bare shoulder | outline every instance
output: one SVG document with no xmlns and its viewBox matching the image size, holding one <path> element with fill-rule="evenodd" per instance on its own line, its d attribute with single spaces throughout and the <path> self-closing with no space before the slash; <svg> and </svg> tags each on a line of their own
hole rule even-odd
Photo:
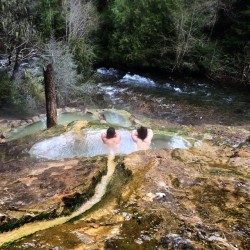
<svg viewBox="0 0 250 250">
<path fill-rule="evenodd" d="M 147 131 L 147 133 L 148 131 L 147 136 L 145 140 L 146 141 L 150 142 L 151 141 L 153 137 L 153 133 L 152 129 L 148 129 Z"/>
<path fill-rule="evenodd" d="M 152 129 L 148 129 L 148 135 L 152 135 L 153 137 L 153 133 Z"/>
<path fill-rule="evenodd" d="M 132 130 L 131 134 L 134 135 L 138 136 L 136 135 L 138 135 L 137 130 Z"/>
<path fill-rule="evenodd" d="M 101 135 L 101 138 L 104 143 L 107 141 L 106 133 L 104 131 Z"/>
<path fill-rule="evenodd" d="M 131 138 L 132 136 L 133 141 L 136 141 L 134 142 L 138 141 L 138 135 L 137 130 L 133 130 L 131 133 Z"/>
<path fill-rule="evenodd" d="M 116 136 L 121 136 L 121 135 L 120 131 L 116 130 L 116 134 L 115 132 Z"/>
</svg>

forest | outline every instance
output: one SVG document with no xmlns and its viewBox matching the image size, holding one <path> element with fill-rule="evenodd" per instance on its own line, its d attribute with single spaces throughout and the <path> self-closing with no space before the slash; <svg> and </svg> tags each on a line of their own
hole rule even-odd
<svg viewBox="0 0 250 250">
<path fill-rule="evenodd" d="M 0 105 L 17 105 L 24 104 L 29 99 L 34 102 L 42 101 L 44 97 L 41 93 L 43 78 L 39 77 L 34 77 L 31 72 L 20 70 L 20 64 L 29 62 L 36 56 L 43 67 L 51 61 L 55 70 L 57 86 L 58 104 L 65 104 L 79 95 L 91 91 L 86 87 L 95 67 L 102 65 L 117 68 L 173 74 L 203 76 L 216 82 L 236 85 L 240 88 L 250 84 L 250 23 L 250 0 L 244 0 L 125 0 L 43 0 L 39 1 L 23 0 L 0 0 L 0 56 L 1 62 Z"/>
</svg>

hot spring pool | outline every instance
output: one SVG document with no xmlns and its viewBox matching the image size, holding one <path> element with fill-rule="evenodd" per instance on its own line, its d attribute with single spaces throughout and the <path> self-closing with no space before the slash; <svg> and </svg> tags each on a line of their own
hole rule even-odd
<svg viewBox="0 0 250 250">
<path fill-rule="evenodd" d="M 35 122 L 31 124 L 24 127 L 19 127 L 13 130 L 8 136 L 8 140 L 13 140 L 21 138 L 25 136 L 30 135 L 34 133 L 38 132 L 47 128 L 46 123 L 46 119 L 42 119 L 41 121 Z M 80 112 L 67 112 L 63 113 L 59 113 L 58 116 L 58 124 L 67 124 L 73 121 L 80 120 L 93 121 L 93 118 L 91 114 L 83 114 Z"/>
<path fill-rule="evenodd" d="M 13 140 L 18 139 L 31 134 L 38 132 L 47 128 L 46 123 L 46 119 L 43 119 L 43 120 L 36 122 L 26 126 L 17 128 L 10 132 L 8 136 L 8 140 Z M 93 114 L 89 113 L 84 114 L 80 112 L 67 112 L 63 113 L 59 113 L 58 116 L 58 124 L 62 124 L 62 125 L 70 123 L 70 122 L 79 120 L 94 121 Z M 104 111 L 102 114 L 109 125 L 116 124 L 114 125 L 119 125 L 125 127 L 129 127 L 132 125 L 131 121 L 127 118 L 116 112 L 110 111 Z"/>
<path fill-rule="evenodd" d="M 81 157 L 90 157 L 100 155 L 104 155 L 112 153 L 128 154 L 133 152 L 137 150 L 136 145 L 131 138 L 131 132 L 126 130 L 120 130 L 121 136 L 121 141 L 119 146 L 114 153 L 112 150 L 111 150 L 102 142 L 101 137 L 101 133 L 107 130 L 97 130 L 92 129 L 88 130 L 84 130 L 79 133 L 72 131 L 65 134 L 44 140 L 33 145 L 29 151 L 29 154 L 33 157 L 41 159 L 46 159 L 57 160 L 66 158 Z M 167 136 L 155 136 L 152 141 L 151 147 L 152 149 L 167 148 L 188 148 L 193 144 L 182 137 L 171 136 Z"/>
</svg>

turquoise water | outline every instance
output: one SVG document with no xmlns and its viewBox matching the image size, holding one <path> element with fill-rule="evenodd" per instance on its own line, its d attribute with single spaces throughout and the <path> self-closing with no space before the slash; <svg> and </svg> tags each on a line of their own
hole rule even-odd
<svg viewBox="0 0 250 250">
<path fill-rule="evenodd" d="M 10 140 L 18 139 L 23 137 L 40 131 L 46 129 L 46 119 L 40 120 L 42 121 L 32 123 L 32 124 L 14 129 L 9 135 L 8 138 Z M 93 118 L 91 114 L 83 114 L 79 112 L 69 112 L 65 113 L 59 113 L 58 116 L 58 124 L 67 124 L 73 121 L 80 120 L 93 121 Z M 126 127 L 130 127 L 132 124 L 130 120 L 116 112 L 110 111 L 104 111 L 102 114 L 107 122 L 107 123 L 121 126 Z"/>
<path fill-rule="evenodd" d="M 21 138 L 25 136 L 30 135 L 32 134 L 40 131 L 46 129 L 46 119 L 44 119 L 42 120 L 23 127 L 19 127 L 13 130 L 8 136 L 8 140 L 12 140 Z M 93 119 L 91 115 L 92 114 L 83 114 L 79 112 L 74 112 L 70 113 L 59 113 L 58 116 L 58 124 L 67 124 L 73 121 L 79 120 L 83 120 L 92 121 Z"/>
<path fill-rule="evenodd" d="M 110 111 L 105 111 L 102 113 L 105 119 L 108 123 L 113 124 L 119 125 L 125 127 L 130 127 L 132 124 L 130 120 L 125 117 L 124 117 L 118 113 Z"/>
</svg>

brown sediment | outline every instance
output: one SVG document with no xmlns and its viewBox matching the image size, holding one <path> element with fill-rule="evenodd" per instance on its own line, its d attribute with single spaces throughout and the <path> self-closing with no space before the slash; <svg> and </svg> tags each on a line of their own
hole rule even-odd
<svg viewBox="0 0 250 250">
<path fill-rule="evenodd" d="M 113 156 L 109 156 L 108 159 L 108 170 L 106 175 L 102 177 L 102 179 L 100 183 L 96 186 L 94 195 L 85 203 L 81 206 L 69 216 L 64 216 L 54 219 L 46 221 L 39 221 L 31 223 L 28 223 L 24 225 L 17 229 L 14 229 L 13 231 L 0 234 L 0 246 L 2 246 L 10 242 L 12 242 L 32 234 L 38 231 L 44 230 L 64 223 L 76 217 L 90 209 L 90 208 L 98 202 L 99 202 L 102 197 L 105 193 L 106 188 L 107 184 L 112 176 L 114 172 L 115 168 L 115 164 L 113 160 L 114 158 Z"/>
</svg>

